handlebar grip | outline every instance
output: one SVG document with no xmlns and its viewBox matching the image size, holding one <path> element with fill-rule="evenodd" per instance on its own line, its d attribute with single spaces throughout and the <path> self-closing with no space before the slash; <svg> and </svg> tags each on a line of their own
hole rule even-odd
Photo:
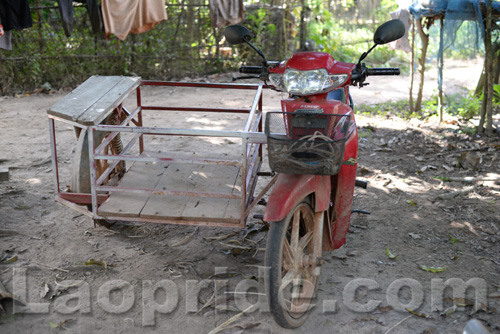
<svg viewBox="0 0 500 334">
<path fill-rule="evenodd" d="M 262 66 L 241 66 L 239 69 L 240 74 L 241 73 L 250 74 L 260 74 L 264 71 L 264 67 Z"/>
<path fill-rule="evenodd" d="M 367 75 L 370 76 L 381 76 L 396 75 L 400 75 L 400 69 L 398 68 L 370 68 L 368 69 L 367 70 Z"/>
</svg>

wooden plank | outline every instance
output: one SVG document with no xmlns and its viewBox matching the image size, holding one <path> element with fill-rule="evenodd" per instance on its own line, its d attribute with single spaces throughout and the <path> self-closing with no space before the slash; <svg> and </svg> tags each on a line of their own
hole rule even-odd
<svg viewBox="0 0 500 334">
<path fill-rule="evenodd" d="M 7 167 L 0 167 L 0 181 L 8 181 L 9 179 L 9 168 Z"/>
<path fill-rule="evenodd" d="M 104 94 L 89 108 L 81 115 L 78 117 L 77 122 L 84 125 L 95 125 L 99 124 L 117 107 L 127 98 L 129 94 L 139 86 L 141 82 L 140 77 L 118 77 L 121 79 Z"/>
<path fill-rule="evenodd" d="M 135 193 L 111 192 L 108 200 L 99 207 L 98 211 L 99 215 L 106 217 L 107 216 L 139 217 L 140 213 L 146 204 L 151 195 L 150 193 Z M 119 185 L 123 187 L 144 188 L 150 188 L 154 190 L 164 171 L 164 165 L 162 164 L 147 162 L 149 163 L 143 163 L 135 162 L 125 174 Z"/>
<path fill-rule="evenodd" d="M 229 201 L 228 206 L 224 214 L 224 218 L 229 219 L 239 219 L 243 213 L 241 211 L 241 201 L 233 199 Z M 250 182 L 249 187 L 247 190 L 247 201 L 250 195 L 251 187 L 256 178 L 256 174 L 258 171 L 257 167 L 259 166 L 260 161 L 260 157 L 257 157 L 255 163 L 252 176 Z M 241 179 L 241 168 L 235 180 L 235 183 L 233 187 L 233 194 L 241 195 L 241 188 L 242 190 L 241 184 L 242 180 Z"/>
<path fill-rule="evenodd" d="M 239 171 L 240 167 L 235 166 L 204 165 L 202 170 L 199 171 L 198 177 L 194 191 L 203 192 L 215 192 L 229 194 L 233 193 L 234 187 Z M 198 219 L 219 219 L 223 220 L 230 200 L 218 198 L 190 198 L 182 214 L 182 218 L 191 220 L 198 216 Z M 228 221 L 234 219 L 239 220 L 239 214 L 235 217 L 231 217 Z"/>
<path fill-rule="evenodd" d="M 183 211 L 190 197 L 157 195 L 153 195 L 148 201 L 141 213 L 141 218 L 162 218 L 167 217 L 170 219 L 181 219 Z M 165 173 L 161 177 L 155 188 L 161 190 L 192 191 L 195 187 L 197 175 L 193 173 L 193 169 L 194 165 L 175 163 L 169 163 L 166 167 Z"/>
<path fill-rule="evenodd" d="M 102 95 L 106 93 L 121 80 L 122 77 L 118 76 L 92 76 L 66 96 L 49 108 L 47 112 L 48 114 L 72 121 L 77 121 L 80 116 L 88 110 L 91 106 L 95 104 Z"/>
</svg>

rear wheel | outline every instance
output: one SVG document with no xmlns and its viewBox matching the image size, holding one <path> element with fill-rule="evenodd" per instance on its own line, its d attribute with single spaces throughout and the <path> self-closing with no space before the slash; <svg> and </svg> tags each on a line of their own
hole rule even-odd
<svg viewBox="0 0 500 334">
<path fill-rule="evenodd" d="M 78 140 L 75 153 L 75 158 L 72 178 L 71 191 L 78 193 L 90 193 L 91 191 L 90 170 L 88 140 L 88 132 L 77 127 L 76 134 Z M 122 152 L 122 142 L 119 134 L 104 148 L 104 153 L 116 155 Z M 111 173 L 108 180 L 115 178 L 120 179 L 126 171 L 125 161 L 120 161 L 120 162 Z M 96 160 L 96 178 L 99 178 L 108 166 L 108 160 Z M 96 132 L 94 138 L 95 147 L 97 147 L 104 139 L 108 133 L 100 132 Z M 117 119 L 118 115 L 114 113 L 106 120 L 101 124 L 119 124 Z"/>
<path fill-rule="evenodd" d="M 266 291 L 271 312 L 276 322 L 281 326 L 287 328 L 295 328 L 301 326 L 306 320 L 313 305 L 311 304 L 317 290 L 320 268 L 319 264 L 321 251 L 322 235 L 315 232 L 315 215 L 313 209 L 308 201 L 304 200 L 295 207 L 282 221 L 271 223 L 267 241 L 265 263 L 267 269 L 266 276 Z"/>
</svg>

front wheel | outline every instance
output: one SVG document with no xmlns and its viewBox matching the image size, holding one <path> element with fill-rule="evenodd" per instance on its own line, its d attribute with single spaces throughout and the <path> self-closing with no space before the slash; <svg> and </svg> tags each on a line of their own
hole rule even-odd
<svg viewBox="0 0 500 334">
<path fill-rule="evenodd" d="M 321 226 L 315 228 L 315 214 L 308 200 L 300 202 L 282 221 L 272 223 L 269 229 L 266 249 L 265 264 L 267 269 L 265 284 L 271 313 L 278 324 L 286 328 L 295 328 L 301 326 L 306 320 L 312 307 L 312 301 L 316 292 L 319 279 L 322 242 L 322 227 L 323 221 L 318 219 Z"/>
</svg>

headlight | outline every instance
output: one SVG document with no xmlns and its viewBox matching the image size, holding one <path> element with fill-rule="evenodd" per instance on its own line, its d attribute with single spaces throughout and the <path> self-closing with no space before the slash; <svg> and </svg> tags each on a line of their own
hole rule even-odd
<svg viewBox="0 0 500 334">
<path fill-rule="evenodd" d="M 326 69 L 303 71 L 289 68 L 285 70 L 284 74 L 271 73 L 269 77 L 272 84 L 278 89 L 296 95 L 310 95 L 330 91 L 340 86 L 346 82 L 348 78 L 348 74 L 343 74 L 329 75 Z"/>
</svg>

